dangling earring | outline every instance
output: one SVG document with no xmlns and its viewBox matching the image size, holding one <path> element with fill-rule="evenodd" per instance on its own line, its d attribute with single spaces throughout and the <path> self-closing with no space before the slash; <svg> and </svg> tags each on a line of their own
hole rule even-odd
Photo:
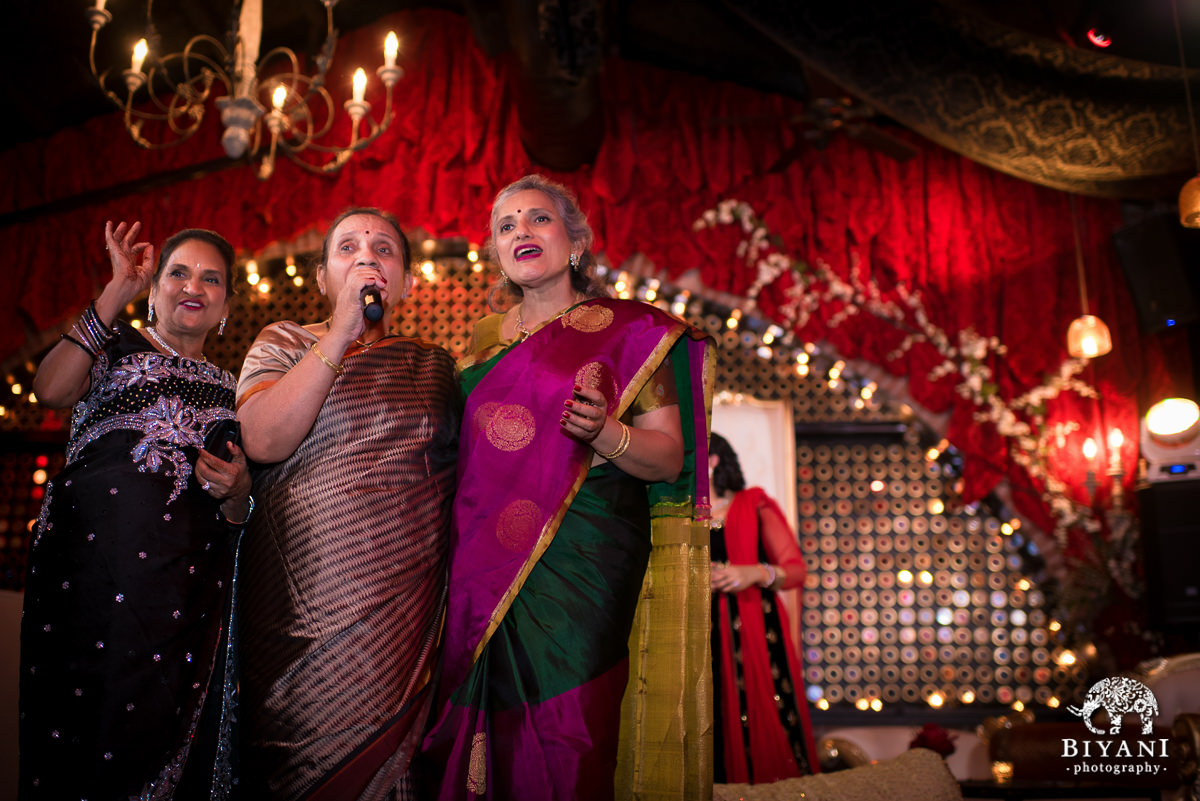
<svg viewBox="0 0 1200 801">
<path fill-rule="evenodd" d="M 153 323 L 155 316 L 154 307 L 152 303 L 149 303 L 148 306 L 147 323 Z"/>
<path fill-rule="evenodd" d="M 502 269 L 501 271 L 502 281 L 503 285 L 507 286 L 509 282 L 508 276 L 506 274 Z"/>
<path fill-rule="evenodd" d="M 576 253 L 572 253 L 569 258 L 569 264 L 572 270 L 577 272 L 579 267 L 580 262 L 580 258 Z"/>
<path fill-rule="evenodd" d="M 223 317 L 220 322 L 218 329 L 218 336 L 223 336 L 227 320 L 227 318 Z"/>
</svg>

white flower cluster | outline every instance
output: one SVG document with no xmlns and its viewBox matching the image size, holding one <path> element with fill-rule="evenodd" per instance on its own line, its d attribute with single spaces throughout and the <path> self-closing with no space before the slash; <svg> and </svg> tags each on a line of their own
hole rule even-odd
<svg viewBox="0 0 1200 801">
<path fill-rule="evenodd" d="M 1106 545 L 1097 534 L 1102 526 L 1089 507 L 1072 499 L 1069 486 L 1055 475 L 1050 458 L 1052 446 L 1065 440 L 1062 424 L 1053 430 L 1046 422 L 1046 407 L 1065 391 L 1089 398 L 1098 397 L 1095 389 L 1077 376 L 1088 362 L 1070 358 L 1060 365 L 1057 373 L 1013 398 L 1004 398 L 995 380 L 995 370 L 1007 357 L 1007 349 L 996 336 L 986 337 L 969 328 L 952 336 L 930 319 L 919 292 L 898 283 L 886 296 L 874 278 L 863 280 L 859 259 L 852 259 L 849 279 L 843 279 L 822 261 L 811 268 L 804 262 L 776 249 L 770 231 L 747 202 L 725 199 L 693 223 L 694 230 L 738 224 L 745 237 L 738 245 L 737 254 L 756 273 L 747 298 L 757 305 L 759 294 L 789 272 L 794 283 L 783 291 L 782 321 L 795 328 L 803 328 L 819 310 L 829 328 L 841 326 L 864 312 L 890 324 L 907 335 L 887 357 L 890 362 L 901 358 L 918 343 L 929 343 L 944 358 L 928 375 L 933 382 L 949 376 L 957 376 L 956 393 L 974 406 L 976 421 L 993 426 L 1007 441 L 1010 458 L 1042 487 L 1042 498 L 1055 521 L 1054 534 L 1061 547 L 1066 545 L 1068 531 L 1078 525 L 1089 534 L 1103 554 Z M 1126 555 L 1109 555 L 1108 562 L 1126 564 Z"/>
</svg>

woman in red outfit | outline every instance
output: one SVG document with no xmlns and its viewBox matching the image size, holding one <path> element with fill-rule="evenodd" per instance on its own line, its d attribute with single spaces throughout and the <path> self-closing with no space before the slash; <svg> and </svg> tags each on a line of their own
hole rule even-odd
<svg viewBox="0 0 1200 801">
<path fill-rule="evenodd" d="M 800 655 L 790 637 L 787 614 L 775 591 L 801 586 L 806 572 L 795 534 L 777 504 L 760 487 L 746 489 L 738 458 L 726 440 L 713 432 L 709 452 L 712 493 L 712 646 L 715 697 L 714 782 L 769 782 L 819 771 L 804 692 Z"/>
</svg>

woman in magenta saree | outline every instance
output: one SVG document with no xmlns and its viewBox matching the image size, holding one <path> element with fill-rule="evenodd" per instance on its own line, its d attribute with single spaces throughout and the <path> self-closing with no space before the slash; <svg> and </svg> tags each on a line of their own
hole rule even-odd
<svg viewBox="0 0 1200 801">
<path fill-rule="evenodd" d="M 436 721 L 424 746 L 441 798 L 613 798 L 621 701 L 628 677 L 628 639 L 650 550 L 650 506 L 661 503 L 695 504 L 706 491 L 705 455 L 711 377 L 704 338 L 685 323 L 644 303 L 599 298 L 581 299 L 582 289 L 557 294 L 566 306 L 536 308 L 538 281 L 569 263 L 554 280 L 568 282 L 586 269 L 586 247 L 581 247 L 583 270 L 559 251 L 555 233 L 538 233 L 538 220 L 562 228 L 563 206 L 578 213 L 565 190 L 534 177 L 500 193 L 493 215 L 493 233 L 506 278 L 525 289 L 521 305 L 479 321 L 470 354 L 460 362 L 460 378 L 467 400 L 460 442 L 458 488 L 452 522 L 450 589 Z M 511 258 L 533 250 L 552 263 L 535 267 Z M 642 427 L 664 417 L 674 422 L 674 438 L 652 427 Z M 678 459 L 649 481 L 645 465 L 671 459 Z M 529 237 L 522 237 L 530 211 L 534 219 Z"/>
</svg>

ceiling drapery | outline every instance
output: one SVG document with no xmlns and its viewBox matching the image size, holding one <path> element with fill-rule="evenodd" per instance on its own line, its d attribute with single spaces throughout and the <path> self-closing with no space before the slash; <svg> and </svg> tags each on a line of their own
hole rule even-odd
<svg viewBox="0 0 1200 801">
<path fill-rule="evenodd" d="M 1171 197 L 1195 169 L 1180 68 L 1112 57 L 1021 33 L 955 7 L 953 0 L 930 3 L 923 0 L 841 0 L 836 3 L 770 2 L 766 0 L 724 0 L 727 5 L 802 60 L 810 63 L 885 114 L 943 146 L 993 168 L 1042 185 L 1100 197 Z"/>
<path fill-rule="evenodd" d="M 749 201 L 795 255 L 847 275 L 853 264 L 885 288 L 901 282 L 919 291 L 941 328 L 999 337 L 1011 352 L 997 379 L 1008 393 L 1019 393 L 1058 369 L 1065 355 L 1065 330 L 1080 308 L 1066 195 L 994 171 L 911 135 L 916 157 L 901 163 L 837 137 L 823 151 L 805 151 L 782 172 L 769 171 L 798 133 L 779 123 L 803 111 L 792 101 L 723 83 L 613 60 L 604 68 L 604 140 L 593 166 L 556 177 L 575 189 L 596 230 L 598 247 L 615 265 L 640 252 L 672 277 L 694 268 L 713 290 L 744 295 L 757 276 L 735 256 L 736 238 L 694 232 L 692 223 L 723 197 Z M 78 313 L 108 277 L 101 236 L 105 220 L 140 219 L 156 242 L 182 227 L 213 227 L 246 252 L 323 225 L 348 205 L 377 205 L 395 212 L 404 225 L 440 234 L 485 238 L 490 198 L 507 182 L 535 168 L 523 148 L 506 69 L 476 48 L 463 18 L 439 11 L 403 12 L 343 38 L 329 86 L 342 86 L 355 50 L 372 51 L 389 26 L 403 31 L 405 79 L 396 86 L 397 122 L 335 177 L 316 177 L 284 162 L 269 182 L 260 182 L 249 164 L 133 194 L 105 197 L 24 218 L 14 213 L 172 170 L 184 170 L 220 156 L 217 132 L 197 133 L 197 147 L 149 153 L 134 148 L 114 115 L 0 155 L 0 171 L 9 178 L 0 189 L 0 248 L 9 266 L 9 292 L 0 294 L 0 357 L 9 358 L 31 334 L 53 329 Z M 1067 399 L 1050 422 L 1074 421 L 1090 434 L 1114 426 L 1136 432 L 1139 402 L 1190 384 L 1187 360 L 1164 355 L 1179 344 L 1142 335 L 1108 236 L 1120 222 L 1114 201 L 1087 199 L 1080 202 L 1091 309 L 1112 326 L 1116 347 L 1084 376 L 1101 392 L 1098 400 Z M 969 495 L 979 495 L 1004 476 L 1029 486 L 997 435 L 980 424 L 955 390 L 955 377 L 929 378 L 937 354 L 916 347 L 899 363 L 888 363 L 895 334 L 869 322 L 860 330 L 816 328 L 805 335 L 829 338 L 846 356 L 867 359 L 908 377 L 914 399 L 936 412 L 950 412 L 950 438 L 967 456 Z M 1082 480 L 1083 464 L 1064 449 L 1058 457 L 1065 478 Z M 731 118 L 766 122 L 734 126 L 718 123 Z"/>
</svg>

